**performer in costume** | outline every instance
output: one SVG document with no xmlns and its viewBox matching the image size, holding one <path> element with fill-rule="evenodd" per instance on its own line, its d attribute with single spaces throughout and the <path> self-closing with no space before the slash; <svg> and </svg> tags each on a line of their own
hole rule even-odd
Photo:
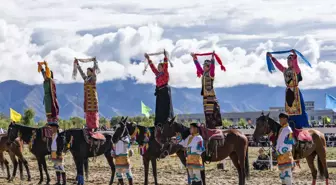
<svg viewBox="0 0 336 185">
<path fill-rule="evenodd" d="M 155 125 L 159 124 L 157 123 L 161 123 L 161 124 L 166 122 L 168 118 L 173 118 L 173 108 L 171 96 L 171 90 L 168 84 L 169 79 L 168 64 L 168 60 L 166 51 L 164 51 L 164 62 L 158 64 L 157 69 L 155 66 L 147 53 L 145 54 L 145 58 L 146 58 L 149 64 L 151 69 L 155 75 L 156 77 L 156 86 L 155 93 L 156 99 L 155 120 Z"/>
<path fill-rule="evenodd" d="M 57 184 L 61 185 L 61 176 L 63 181 L 63 185 L 67 184 L 66 183 L 66 174 L 64 168 L 64 163 L 62 153 L 59 155 L 56 154 L 57 148 L 56 140 L 59 132 L 58 118 L 59 114 L 59 109 L 56 92 L 56 87 L 55 83 L 53 79 L 53 73 L 49 68 L 47 62 L 38 62 L 38 72 L 42 72 L 42 73 L 44 80 L 43 86 L 44 88 L 44 102 L 47 120 L 47 124 L 50 128 L 51 126 L 52 134 L 52 139 L 51 152 L 52 160 L 54 164 L 54 167 L 56 171 Z M 45 65 L 45 69 L 43 69 L 43 65 Z"/>
<path fill-rule="evenodd" d="M 289 123 L 292 129 L 296 128 L 301 129 L 304 127 L 309 127 L 308 116 L 305 109 L 305 105 L 304 101 L 303 96 L 298 86 L 300 81 L 302 81 L 301 71 L 298 64 L 296 51 L 292 49 L 292 53 L 287 58 L 287 62 L 288 66 L 287 68 L 278 62 L 276 58 L 273 57 L 271 53 L 267 53 L 267 56 L 271 58 L 272 61 L 275 65 L 284 75 L 285 83 L 287 87 L 286 89 L 285 102 L 285 108 L 286 112 L 289 116 Z"/>
<path fill-rule="evenodd" d="M 202 159 L 202 154 L 205 150 L 204 146 L 203 139 L 199 134 L 199 131 L 200 125 L 196 123 L 191 123 L 190 126 L 190 135 L 184 140 L 183 141 L 181 135 L 176 136 L 176 141 L 185 148 L 188 150 L 186 151 L 187 157 L 186 166 L 188 169 L 188 171 L 192 185 L 202 185 L 201 173 L 200 173 L 204 168 L 203 162 Z"/>
<path fill-rule="evenodd" d="M 90 58 L 92 59 L 75 59 L 74 64 L 80 73 L 84 81 L 84 109 L 87 127 L 88 130 L 94 130 L 98 128 L 99 128 L 99 123 L 98 102 L 98 98 L 96 84 L 97 78 L 96 74 L 99 70 L 96 59 L 94 58 Z M 89 62 L 93 61 L 95 66 L 91 68 L 87 68 L 87 73 L 85 74 L 81 68 L 78 62 L 78 61 L 85 62 Z M 76 73 L 74 73 L 75 77 Z"/>
<path fill-rule="evenodd" d="M 193 58 L 197 71 L 197 73 L 198 77 L 202 76 L 202 89 L 201 94 L 203 97 L 204 115 L 205 113 L 206 126 L 207 128 L 214 129 L 218 126 L 222 126 L 222 122 L 219 103 L 218 103 L 213 85 L 214 81 L 215 73 L 215 63 L 214 56 L 216 57 L 217 61 L 221 64 L 222 70 L 225 70 L 224 66 L 222 65 L 220 59 L 213 51 L 211 60 L 204 60 L 203 69 L 198 61 L 197 56 L 198 55 L 209 55 L 207 54 L 198 54 L 190 53 Z"/>
<path fill-rule="evenodd" d="M 292 183 L 292 167 L 294 166 L 294 162 L 292 154 L 292 146 L 294 143 L 293 134 L 292 130 L 288 124 L 288 115 L 283 113 L 280 113 L 279 117 L 281 126 L 282 126 L 278 134 L 277 142 L 276 147 L 276 151 L 277 157 L 278 167 L 281 172 L 280 173 L 280 178 L 282 182 L 283 185 L 291 185 Z"/>
<path fill-rule="evenodd" d="M 132 153 L 130 147 L 131 145 L 129 136 L 127 135 L 119 140 L 113 147 L 112 151 L 111 152 L 112 155 L 115 159 L 116 175 L 120 184 L 122 185 L 124 184 L 123 179 L 123 174 L 126 174 L 126 176 L 128 180 L 130 185 L 134 184 L 133 183 L 132 173 L 131 170 L 130 165 L 129 154 L 131 157 Z"/>
</svg>

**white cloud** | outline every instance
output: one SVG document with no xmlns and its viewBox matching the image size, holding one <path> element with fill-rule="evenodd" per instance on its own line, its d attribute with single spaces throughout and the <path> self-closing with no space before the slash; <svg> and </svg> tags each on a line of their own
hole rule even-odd
<svg viewBox="0 0 336 185">
<path fill-rule="evenodd" d="M 324 88 L 336 85 L 336 64 L 329 61 L 336 51 L 332 30 L 336 29 L 335 18 L 335 2 L 330 0 L 319 3 L 314 0 L 308 0 L 303 3 L 286 0 L 280 2 L 268 1 L 252 2 L 248 0 L 225 1 L 215 0 L 192 0 L 161 2 L 149 0 L 144 0 L 138 3 L 127 0 L 120 2 L 100 0 L 95 1 L 81 0 L 68 1 L 44 0 L 30 1 L 12 0 L 0 9 L 0 43 L 0 81 L 14 79 L 31 84 L 43 82 L 37 71 L 36 61 L 48 60 L 58 83 L 70 83 L 75 81 L 71 78 L 73 57 L 81 57 L 96 56 L 99 61 L 102 73 L 98 75 L 99 82 L 118 79 L 134 78 L 140 83 L 154 83 L 154 76 L 150 70 L 142 76 L 143 64 L 131 63 L 130 58 L 143 59 L 143 52 L 153 52 L 165 49 L 170 52 L 174 67 L 170 69 L 171 85 L 178 87 L 200 87 L 200 80 L 196 76 L 196 71 L 189 52 L 208 52 L 214 50 L 220 55 L 228 72 L 221 72 L 218 65 L 216 69 L 216 86 L 232 86 L 240 84 L 255 83 L 267 84 L 272 86 L 283 85 L 283 78 L 280 72 L 272 74 L 268 73 L 265 58 L 265 52 L 273 50 L 279 50 L 295 48 L 302 52 L 312 63 L 313 68 L 300 64 L 303 74 L 304 80 L 301 85 L 304 88 Z M 281 62 L 285 64 L 285 56 L 279 56 Z M 152 58 L 156 61 L 162 60 L 158 57 Z M 78 76 L 76 81 L 82 81 Z"/>
</svg>

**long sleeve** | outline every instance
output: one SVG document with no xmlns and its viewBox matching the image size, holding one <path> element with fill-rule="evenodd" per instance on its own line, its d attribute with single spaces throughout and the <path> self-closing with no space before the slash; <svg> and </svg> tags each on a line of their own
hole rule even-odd
<svg viewBox="0 0 336 185">
<path fill-rule="evenodd" d="M 78 63 L 77 65 L 78 71 L 79 71 L 84 81 L 85 79 L 86 81 L 87 77 L 83 71 L 80 65 Z"/>
<path fill-rule="evenodd" d="M 205 151 L 203 140 L 201 136 L 198 136 L 197 139 L 196 153 L 200 155 Z"/>
<path fill-rule="evenodd" d="M 45 71 L 42 67 L 41 72 L 41 73 L 44 78 L 45 74 Z"/>
<path fill-rule="evenodd" d="M 213 59 L 211 59 L 211 62 L 209 70 L 210 76 L 210 77 L 214 78 L 215 76 L 215 60 Z"/>
<path fill-rule="evenodd" d="M 203 69 L 197 59 L 198 58 L 194 58 L 194 63 L 196 67 L 198 75 L 199 73 L 202 74 L 204 73 Z"/>
<path fill-rule="evenodd" d="M 280 64 L 276 58 L 272 57 L 272 59 L 271 57 L 272 61 L 278 69 L 282 72 L 284 72 L 285 68 L 286 69 L 281 63 Z"/>
<path fill-rule="evenodd" d="M 298 64 L 298 61 L 296 53 L 294 51 L 293 55 L 294 55 L 293 63 L 292 63 L 294 71 L 297 73 L 295 74 L 299 74 L 301 71 Z"/>
<path fill-rule="evenodd" d="M 286 141 L 286 136 L 287 138 L 290 133 L 290 130 L 287 128 L 283 128 L 278 138 L 277 143 L 276 150 L 281 154 L 283 154 L 289 151 L 291 151 L 291 144 L 286 144 L 285 139 Z"/>
<path fill-rule="evenodd" d="M 187 148 L 187 144 L 189 143 L 187 143 L 189 139 L 191 136 L 189 136 L 185 139 L 180 141 L 179 144 L 180 145 L 184 147 L 185 148 Z"/>
<path fill-rule="evenodd" d="M 148 62 L 150 66 L 151 69 L 156 76 L 160 73 L 159 72 L 151 60 L 148 61 Z"/>
</svg>

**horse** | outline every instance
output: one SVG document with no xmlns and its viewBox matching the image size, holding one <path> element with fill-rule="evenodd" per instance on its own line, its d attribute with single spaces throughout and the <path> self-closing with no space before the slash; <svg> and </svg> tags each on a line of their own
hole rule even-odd
<svg viewBox="0 0 336 185">
<path fill-rule="evenodd" d="M 20 176 L 20 180 L 23 180 L 22 167 L 22 162 L 24 165 L 27 173 L 28 179 L 28 181 L 31 181 L 31 177 L 29 169 L 27 160 L 24 157 L 22 153 L 22 144 L 20 141 L 16 140 L 11 144 L 7 145 L 8 138 L 7 134 L 0 134 L 0 163 L 2 167 L 3 163 L 6 167 L 7 173 L 7 179 L 10 183 L 15 178 L 17 169 L 17 165 L 19 164 Z M 13 173 L 11 178 L 11 174 L 10 176 L 8 161 L 4 158 L 4 154 L 5 150 L 8 153 L 13 164 Z M 18 161 L 17 162 L 16 157 L 18 157 Z"/>
<path fill-rule="evenodd" d="M 56 140 L 57 144 L 57 154 L 59 155 L 63 152 L 70 150 L 76 165 L 77 173 L 77 185 L 84 185 L 83 170 L 83 166 L 84 162 L 93 157 L 99 156 L 103 154 L 107 160 L 111 169 L 111 176 L 109 184 L 112 185 L 114 180 L 115 170 L 115 166 L 111 155 L 112 143 L 112 139 L 113 131 L 105 131 L 99 132 L 104 135 L 106 139 L 105 141 L 96 141 L 96 147 L 97 148 L 93 149 L 89 142 L 95 142 L 93 141 L 88 141 L 87 134 L 84 133 L 85 129 L 71 129 L 63 131 L 59 134 Z M 120 120 L 123 121 L 125 120 Z"/>
<path fill-rule="evenodd" d="M 327 185 L 328 183 L 329 175 L 327 166 L 326 155 L 326 141 L 323 133 L 317 130 L 313 129 L 308 129 L 304 131 L 306 131 L 309 133 L 312 139 L 312 143 L 307 146 L 304 149 L 300 148 L 300 141 L 298 140 L 294 146 L 292 151 L 293 153 L 294 160 L 298 160 L 306 157 L 307 162 L 312 174 L 313 179 L 312 181 L 312 185 L 316 184 L 317 175 L 317 171 L 314 162 L 316 155 L 318 156 L 318 168 L 321 177 L 324 175 Z M 260 117 L 256 121 L 256 127 L 253 136 L 255 142 L 259 141 L 260 137 L 273 132 L 277 138 L 281 125 L 269 117 L 269 112 L 266 116 L 262 113 Z M 275 146 L 276 142 L 273 142 L 273 146 Z M 278 139 L 275 137 L 275 141 Z"/>
<path fill-rule="evenodd" d="M 239 180 L 239 185 L 245 185 L 246 178 L 250 177 L 249 176 L 249 172 L 248 149 L 248 140 L 246 136 L 241 132 L 237 130 L 233 129 L 223 131 L 212 129 L 208 129 L 202 126 L 200 130 L 200 134 L 205 141 L 207 151 L 202 154 L 203 163 L 208 162 L 217 162 L 223 160 L 229 156 L 231 159 L 238 172 Z M 181 123 L 175 122 L 175 116 L 173 119 L 169 120 L 164 124 L 158 126 L 157 131 L 158 129 L 159 134 L 157 134 L 157 140 L 162 143 L 170 142 L 171 138 L 175 137 L 177 133 L 181 135 L 183 140 L 187 138 L 190 134 L 190 129 Z M 212 139 L 217 140 L 214 136 L 207 135 L 214 132 L 220 133 L 225 138 L 221 139 L 222 144 L 218 145 L 215 144 Z M 201 173 L 202 177 L 202 181 L 204 185 L 206 184 L 205 177 L 205 173 L 203 170 Z"/>
<path fill-rule="evenodd" d="M 149 164 L 151 161 L 154 180 L 154 185 L 158 185 L 157 176 L 157 160 L 161 159 L 169 155 L 176 153 L 179 158 L 184 166 L 186 166 L 186 160 L 183 152 L 180 146 L 176 145 L 172 145 L 167 148 L 163 151 L 161 145 L 156 141 L 155 136 L 155 127 L 147 127 L 138 125 L 138 124 L 127 122 L 125 123 L 119 123 L 120 125 L 115 129 L 115 133 L 113 136 L 113 142 L 116 142 L 126 133 L 130 135 L 132 141 L 136 141 L 138 143 L 143 162 L 145 175 L 144 182 L 145 185 L 148 185 Z"/>
<path fill-rule="evenodd" d="M 51 154 L 49 147 L 50 145 L 51 147 L 51 137 L 50 135 L 51 131 L 49 127 L 35 128 L 22 125 L 13 123 L 12 122 L 9 126 L 8 131 L 8 139 L 7 144 L 12 144 L 19 136 L 25 143 L 29 143 L 30 148 L 30 152 L 36 157 L 40 174 L 40 179 L 38 183 L 38 184 L 42 184 L 43 180 L 43 170 L 44 170 L 47 180 L 46 184 L 50 184 L 50 178 L 47 167 L 45 156 Z"/>
</svg>

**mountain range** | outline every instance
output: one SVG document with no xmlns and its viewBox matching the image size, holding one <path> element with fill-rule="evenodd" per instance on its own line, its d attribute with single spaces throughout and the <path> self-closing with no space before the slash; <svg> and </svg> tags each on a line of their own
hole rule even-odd
<svg viewBox="0 0 336 185">
<path fill-rule="evenodd" d="M 124 115 L 131 116 L 140 115 L 141 111 L 141 100 L 154 111 L 155 105 L 154 86 L 149 84 L 137 84 L 134 80 L 129 79 L 125 80 L 116 80 L 101 83 L 97 85 L 100 115 L 107 118 L 118 115 Z M 277 106 L 284 107 L 284 95 L 285 91 L 284 87 L 270 87 L 265 85 L 251 84 L 225 88 L 216 88 L 216 92 L 221 108 L 221 112 L 238 112 L 262 110 L 267 110 L 271 107 Z M 0 83 L 0 112 L 9 115 L 9 108 L 12 108 L 21 113 L 28 107 L 35 109 L 37 120 L 45 119 L 43 100 L 43 85 L 28 85 L 17 81 L 9 80 Z M 61 118 L 66 119 L 76 116 L 83 117 L 83 84 L 79 83 L 73 83 L 71 84 L 57 84 L 57 93 L 60 109 L 60 114 Z M 172 93 L 174 109 L 175 114 L 203 113 L 202 97 L 200 95 L 200 89 L 182 88 L 172 88 Z M 336 87 L 326 89 L 316 89 L 302 90 L 306 101 L 315 101 L 315 109 L 323 109 L 325 106 L 325 93 L 336 95 Z"/>
</svg>

